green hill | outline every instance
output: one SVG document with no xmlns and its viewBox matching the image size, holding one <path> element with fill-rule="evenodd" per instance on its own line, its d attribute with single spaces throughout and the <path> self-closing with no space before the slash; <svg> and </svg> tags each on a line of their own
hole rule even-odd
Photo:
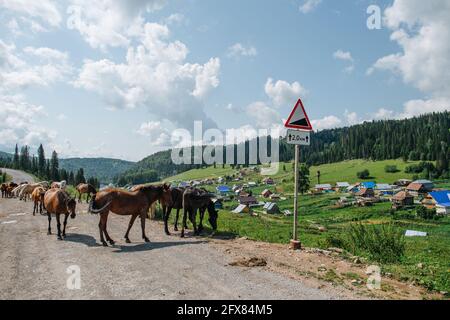
<svg viewBox="0 0 450 320">
<path fill-rule="evenodd" d="M 393 183 L 397 180 L 403 178 L 408 179 L 412 179 L 414 174 L 404 172 L 406 167 L 415 164 L 419 163 L 419 161 L 410 161 L 406 162 L 399 160 L 370 161 L 368 160 L 351 160 L 311 167 L 310 170 L 311 185 L 317 184 L 317 171 L 321 171 L 321 183 L 327 183 L 334 184 L 337 182 L 346 182 L 353 183 L 361 181 L 357 176 L 357 172 L 367 169 L 370 171 L 371 177 L 367 180 L 372 180 L 381 183 Z M 232 169 L 229 165 L 224 168 L 221 165 L 216 168 L 212 167 L 201 169 L 195 169 L 164 179 L 166 181 L 180 181 L 199 180 L 209 178 L 215 178 L 227 175 L 232 175 L 238 171 Z M 280 164 L 279 172 L 272 177 L 276 180 L 284 180 L 288 181 L 293 178 L 292 162 L 284 162 Z M 398 171 L 394 173 L 389 173 L 385 172 L 385 166 L 396 166 Z M 261 180 L 262 177 L 256 173 L 252 173 L 246 178 L 250 180 Z"/>
<path fill-rule="evenodd" d="M 70 158 L 68 159 L 60 159 L 59 163 L 60 169 L 64 169 L 69 171 L 73 171 L 74 173 L 81 168 L 84 168 L 85 178 L 93 177 L 97 177 L 101 183 L 108 183 L 113 182 L 115 177 L 130 169 L 135 163 L 127 161 L 122 160 L 105 158 Z"/>
<path fill-rule="evenodd" d="M 9 159 L 13 157 L 13 155 L 12 154 L 1 151 L 0 152 L 0 160 L 1 158 L 5 159 L 5 158 Z"/>
</svg>

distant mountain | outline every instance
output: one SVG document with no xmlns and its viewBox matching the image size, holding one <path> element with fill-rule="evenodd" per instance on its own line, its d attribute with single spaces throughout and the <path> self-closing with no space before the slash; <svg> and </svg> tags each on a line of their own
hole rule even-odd
<svg viewBox="0 0 450 320">
<path fill-rule="evenodd" d="M 123 173 L 131 168 L 135 164 L 132 162 L 122 160 L 105 158 L 69 158 L 67 159 L 60 159 L 59 162 L 60 169 L 64 169 L 68 171 L 73 171 L 75 174 L 80 168 L 84 168 L 84 173 L 86 178 L 92 177 L 96 177 L 100 182 L 105 184 L 113 182 L 115 177 Z"/>
<path fill-rule="evenodd" d="M 13 157 L 13 155 L 12 154 L 1 151 L 0 152 L 0 159 L 3 158 L 3 159 L 7 158 L 9 159 Z"/>
</svg>

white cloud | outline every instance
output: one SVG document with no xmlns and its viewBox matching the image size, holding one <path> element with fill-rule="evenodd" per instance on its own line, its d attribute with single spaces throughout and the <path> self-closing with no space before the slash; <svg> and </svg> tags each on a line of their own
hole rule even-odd
<svg viewBox="0 0 450 320">
<path fill-rule="evenodd" d="M 396 42 L 402 51 L 379 58 L 367 72 L 370 76 L 375 70 L 390 71 L 402 78 L 404 82 L 417 88 L 429 96 L 428 100 L 414 100 L 405 103 L 403 115 L 409 116 L 432 111 L 450 110 L 450 57 L 450 19 L 450 2 L 446 0 L 435 0 L 428 2 L 416 0 L 395 0 L 393 4 L 384 11 L 384 24 L 392 30 L 391 40 Z"/>
<path fill-rule="evenodd" d="M 183 14 L 177 13 L 172 14 L 164 19 L 164 24 L 171 25 L 180 25 L 186 23 L 186 18 Z"/>
<path fill-rule="evenodd" d="M 227 56 L 231 58 L 246 57 L 253 57 L 257 55 L 258 53 L 256 48 L 252 46 L 248 46 L 248 47 L 245 46 L 240 43 L 236 43 L 228 48 L 227 55 Z"/>
<path fill-rule="evenodd" d="M 67 9 L 70 16 L 68 23 L 68 27 L 78 31 L 91 47 L 105 50 L 109 47 L 126 47 L 130 45 L 131 41 L 130 37 L 138 36 L 142 31 L 144 20 L 142 16 L 144 12 L 151 12 L 161 9 L 166 4 L 166 0 L 141 0 L 127 1 L 105 0 L 96 1 L 86 0 L 71 0 L 71 6 Z"/>
<path fill-rule="evenodd" d="M 304 0 L 304 2 L 300 5 L 299 10 L 304 14 L 306 14 L 312 11 L 318 6 L 319 6 L 322 1 L 323 0 Z"/>
<path fill-rule="evenodd" d="M 327 116 L 321 119 L 313 120 L 311 122 L 313 129 L 318 131 L 327 129 L 331 129 L 339 127 L 342 125 L 343 121 L 337 117 L 333 115 L 329 116 Z"/>
<path fill-rule="evenodd" d="M 40 119 L 46 116 L 43 106 L 34 105 L 26 102 L 21 96 L 15 95 L 0 95 L 0 119 L 3 119 L 0 122 L 0 146 L 4 148 L 9 148 L 17 143 L 34 147 L 38 146 L 40 143 L 44 143 L 50 141 L 55 137 L 55 133 L 39 126 L 39 119 Z"/>
<path fill-rule="evenodd" d="M 204 64 L 190 63 L 186 61 L 188 49 L 181 41 L 169 41 L 170 32 L 167 26 L 154 23 L 146 23 L 140 36 L 141 44 L 129 48 L 124 63 L 116 63 L 107 59 L 95 61 L 85 60 L 74 86 L 98 93 L 105 101 L 108 107 L 118 109 L 144 107 L 148 109 L 156 121 L 163 119 L 169 119 L 176 126 L 191 129 L 195 120 L 203 121 L 205 127 L 212 127 L 215 123 L 203 113 L 204 99 L 210 91 L 219 86 L 220 59 L 212 58 Z"/>
<path fill-rule="evenodd" d="M 269 107 L 266 103 L 262 102 L 255 102 L 246 107 L 246 111 L 249 118 L 251 124 L 258 128 L 270 128 L 274 125 L 278 125 L 282 123 L 282 119 L 277 111 Z"/>
<path fill-rule="evenodd" d="M 350 65 L 345 68 L 344 71 L 346 73 L 352 73 L 354 70 L 355 69 L 354 60 L 350 51 L 344 51 L 340 49 L 333 53 L 333 56 L 335 59 L 345 61 L 350 63 Z"/>
<path fill-rule="evenodd" d="M 53 27 L 59 26 L 62 20 L 62 17 L 55 2 L 50 0 L 29 1 L 25 0 L 0 0 L 0 7 L 8 10 L 29 19 L 39 19 Z"/>
<path fill-rule="evenodd" d="M 275 84 L 273 78 L 268 78 L 268 79 L 265 85 L 265 92 L 272 101 L 275 107 L 279 107 L 287 105 L 291 105 L 295 104 L 300 97 L 307 95 L 307 90 L 298 82 L 294 82 L 291 84 L 282 80 L 278 80 Z"/>
<path fill-rule="evenodd" d="M 176 129 L 170 121 L 166 120 L 162 121 L 151 121 L 144 123 L 142 123 L 140 127 L 136 132 L 141 135 L 149 138 L 148 140 L 152 146 L 156 146 L 169 147 L 171 146 L 171 133 Z"/>
</svg>

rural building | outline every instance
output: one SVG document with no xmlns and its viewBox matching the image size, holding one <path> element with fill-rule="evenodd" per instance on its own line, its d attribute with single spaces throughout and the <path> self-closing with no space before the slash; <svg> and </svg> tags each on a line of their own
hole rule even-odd
<svg viewBox="0 0 450 320">
<path fill-rule="evenodd" d="M 381 194 L 388 195 L 393 195 L 394 193 L 394 186 L 393 186 L 389 184 L 376 184 L 375 190 Z"/>
<path fill-rule="evenodd" d="M 331 184 L 317 184 L 314 189 L 316 190 L 314 191 L 328 191 L 332 189 L 332 188 Z"/>
<path fill-rule="evenodd" d="M 249 213 L 250 211 L 249 207 L 245 205 L 242 204 L 240 205 L 231 212 L 233 213 Z"/>
<path fill-rule="evenodd" d="M 430 192 L 432 191 L 434 187 L 434 183 L 432 181 L 426 180 L 415 180 L 417 181 L 413 181 L 412 183 L 416 184 L 420 184 L 424 186 L 425 192 Z"/>
<path fill-rule="evenodd" d="M 350 184 L 347 182 L 337 182 L 335 187 L 336 191 L 343 191 L 348 190 L 346 189 L 350 187 Z"/>
<path fill-rule="evenodd" d="M 186 188 L 190 186 L 191 185 L 187 182 L 180 182 L 178 186 L 180 188 Z"/>
<path fill-rule="evenodd" d="M 410 194 L 406 191 L 402 191 L 398 193 L 394 195 L 394 196 L 392 199 L 393 206 L 398 207 L 410 206 L 414 205 L 414 196 Z"/>
<path fill-rule="evenodd" d="M 393 184 L 400 187 L 405 187 L 412 183 L 412 180 L 406 179 L 400 179 L 398 180 Z"/>
<path fill-rule="evenodd" d="M 275 183 L 273 179 L 271 178 L 266 178 L 262 181 L 267 185 L 274 185 Z"/>
<path fill-rule="evenodd" d="M 270 190 L 266 189 L 260 194 L 265 198 L 269 198 L 272 194 L 272 192 Z"/>
<path fill-rule="evenodd" d="M 423 205 L 429 209 L 436 208 L 436 212 L 439 214 L 450 214 L 450 191 L 448 190 L 442 190 L 444 191 L 440 191 L 430 192 L 428 195 L 422 202 Z"/>
<path fill-rule="evenodd" d="M 373 189 L 369 188 L 363 188 L 355 194 L 358 197 L 367 198 L 371 198 L 375 197 L 375 194 Z"/>
<path fill-rule="evenodd" d="M 374 182 L 363 182 L 360 184 L 361 188 L 368 189 L 375 189 L 376 185 L 376 183 Z"/>
<path fill-rule="evenodd" d="M 271 194 L 269 198 L 272 200 L 278 201 L 281 200 L 281 196 L 278 194 Z"/>
<path fill-rule="evenodd" d="M 248 182 L 248 187 L 252 188 L 257 186 L 257 183 L 255 182 Z"/>
<path fill-rule="evenodd" d="M 280 210 L 277 204 L 275 203 L 271 203 L 269 202 L 264 205 L 264 211 L 268 214 L 279 214 L 280 212 Z"/>
<path fill-rule="evenodd" d="M 219 186 L 215 189 L 221 194 L 226 194 L 230 192 L 231 191 L 229 187 L 227 186 Z"/>
<path fill-rule="evenodd" d="M 407 186 L 406 190 L 415 196 L 418 196 L 422 194 L 426 194 L 428 191 L 428 189 L 423 184 L 414 182 Z"/>
<path fill-rule="evenodd" d="M 359 190 L 359 186 L 357 185 L 352 185 L 347 188 L 347 192 L 354 193 L 358 192 Z"/>
<path fill-rule="evenodd" d="M 247 206 L 254 205 L 258 204 L 258 202 L 256 198 L 252 196 L 249 196 L 245 197 L 239 197 L 239 199 L 238 200 L 241 205 L 245 205 Z"/>
</svg>

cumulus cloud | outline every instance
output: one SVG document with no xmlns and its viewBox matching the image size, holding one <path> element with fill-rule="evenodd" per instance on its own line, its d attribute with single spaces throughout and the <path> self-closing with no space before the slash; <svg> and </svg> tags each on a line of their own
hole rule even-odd
<svg viewBox="0 0 450 320">
<path fill-rule="evenodd" d="M 342 120 L 337 117 L 333 115 L 329 115 L 331 116 L 325 116 L 325 117 L 321 119 L 313 120 L 311 122 L 313 129 L 319 131 L 327 129 L 331 129 L 336 128 L 342 126 L 343 122 Z"/>
<path fill-rule="evenodd" d="M 231 58 L 246 57 L 253 57 L 257 55 L 258 53 L 256 48 L 252 46 L 247 47 L 240 43 L 236 43 L 228 48 L 227 55 L 227 56 Z"/>
<path fill-rule="evenodd" d="M 55 1 L 49 0 L 30 1 L 26 0 L 0 0 L 0 7 L 10 11 L 18 14 L 23 17 L 36 19 L 36 18 L 41 20 L 47 24 L 54 27 L 60 25 L 62 18 Z"/>
<path fill-rule="evenodd" d="M 340 49 L 333 53 L 333 57 L 338 60 L 345 61 L 351 64 L 345 68 L 344 71 L 344 72 L 348 73 L 352 73 L 353 72 L 355 67 L 354 64 L 354 60 L 350 51 L 344 51 Z"/>
<path fill-rule="evenodd" d="M 307 95 L 307 90 L 298 82 L 294 82 L 291 84 L 285 81 L 279 79 L 275 84 L 273 79 L 269 78 L 265 85 L 265 92 L 272 102 L 275 107 L 279 107 L 287 105 L 291 105 L 295 104 L 300 97 Z"/>
<path fill-rule="evenodd" d="M 413 100 L 405 103 L 401 116 L 408 117 L 422 113 L 435 111 L 450 110 L 450 57 L 450 22 L 448 18 L 450 14 L 450 2 L 445 0 L 435 0 L 428 2 L 416 0 L 395 0 L 393 4 L 384 11 L 384 24 L 392 30 L 391 39 L 400 46 L 401 51 L 379 58 L 367 72 L 368 76 L 378 70 L 391 72 L 401 77 L 405 83 L 412 85 L 431 97 L 427 100 Z"/>
<path fill-rule="evenodd" d="M 204 64 L 186 62 L 188 48 L 181 41 L 170 41 L 170 32 L 167 26 L 155 23 L 146 23 L 143 27 L 139 45 L 128 49 L 124 63 L 117 63 L 107 59 L 95 61 L 91 60 L 85 61 L 77 78 L 74 82 L 74 86 L 98 93 L 110 108 L 119 109 L 125 108 L 132 109 L 140 107 L 147 108 L 153 116 L 152 120 L 157 121 L 168 119 L 177 127 L 191 129 L 195 120 L 203 121 L 205 127 L 211 127 L 216 125 L 204 112 L 204 98 L 214 89 L 219 86 L 220 58 L 212 58 Z"/>
<path fill-rule="evenodd" d="M 105 50 L 109 47 L 126 47 L 130 45 L 131 41 L 130 37 L 140 35 L 144 20 L 142 16 L 144 12 L 151 12 L 159 10 L 165 6 L 167 0 L 137 0 L 127 1 L 105 0 L 96 1 L 86 0 L 71 0 L 71 5 L 68 9 L 69 18 L 68 23 L 68 27 L 78 31 L 85 40 L 91 47 Z"/>
<path fill-rule="evenodd" d="M 164 147 L 171 146 L 171 133 L 176 129 L 171 122 L 167 120 L 161 121 L 151 121 L 142 123 L 140 127 L 137 131 L 137 133 L 148 138 L 149 141 L 152 146 L 160 146 Z"/>
<path fill-rule="evenodd" d="M 254 125 L 259 128 L 269 128 L 273 126 L 271 125 L 277 124 L 281 124 L 282 120 L 278 112 L 275 110 L 269 107 L 266 103 L 262 102 L 254 102 L 249 105 L 246 110 L 247 114 L 251 120 Z"/>
<path fill-rule="evenodd" d="M 302 4 L 300 5 L 299 10 L 304 14 L 306 14 L 313 11 L 315 8 L 319 6 L 322 1 L 323 0 L 304 0 Z"/>
</svg>

